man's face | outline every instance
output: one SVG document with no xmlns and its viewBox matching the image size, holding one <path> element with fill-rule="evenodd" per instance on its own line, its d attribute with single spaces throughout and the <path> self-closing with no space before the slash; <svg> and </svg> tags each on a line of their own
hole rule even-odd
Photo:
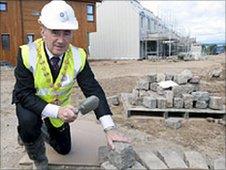
<svg viewBox="0 0 226 170">
<path fill-rule="evenodd" d="M 41 33 L 45 43 L 46 44 L 48 49 L 53 55 L 57 56 L 61 55 L 65 52 L 66 52 L 72 39 L 72 31 L 70 30 L 51 30 L 44 27 L 42 27 Z"/>
</svg>

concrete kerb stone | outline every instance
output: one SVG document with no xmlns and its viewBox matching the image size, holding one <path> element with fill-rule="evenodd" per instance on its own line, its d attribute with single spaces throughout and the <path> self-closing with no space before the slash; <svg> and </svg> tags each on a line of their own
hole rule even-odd
<svg viewBox="0 0 226 170">
<path fill-rule="evenodd" d="M 135 148 L 136 155 L 138 160 L 148 169 L 154 169 L 159 170 L 168 169 L 168 168 L 163 161 L 160 160 L 153 152 L 153 151 L 148 148 Z"/>
<path fill-rule="evenodd" d="M 177 150 L 169 149 L 162 149 L 158 150 L 158 155 L 157 155 L 168 167 L 169 168 L 176 168 L 174 169 L 179 168 L 188 168 L 184 161 L 182 156 L 181 153 L 180 154 Z"/>
<path fill-rule="evenodd" d="M 214 170 L 225 170 L 226 168 L 226 162 L 225 157 L 222 157 L 215 159 L 213 163 Z"/>
<path fill-rule="evenodd" d="M 185 151 L 184 154 L 184 160 L 186 164 L 189 168 L 198 169 L 208 170 L 208 166 L 206 160 L 199 152 L 193 151 Z"/>
</svg>

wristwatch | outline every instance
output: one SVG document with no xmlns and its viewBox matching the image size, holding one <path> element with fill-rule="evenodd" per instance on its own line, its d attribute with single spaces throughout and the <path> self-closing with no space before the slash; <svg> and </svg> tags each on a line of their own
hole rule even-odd
<svg viewBox="0 0 226 170">
<path fill-rule="evenodd" d="M 118 128 L 115 126 L 110 126 L 104 129 L 104 131 L 105 133 L 111 130 L 116 129 Z"/>
</svg>

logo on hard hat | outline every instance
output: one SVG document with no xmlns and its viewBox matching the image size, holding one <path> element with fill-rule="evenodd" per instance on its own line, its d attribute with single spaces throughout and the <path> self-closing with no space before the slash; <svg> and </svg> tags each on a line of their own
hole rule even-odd
<svg viewBox="0 0 226 170">
<path fill-rule="evenodd" d="M 63 23 L 64 22 L 68 20 L 68 16 L 66 11 L 62 12 L 60 12 L 60 19 Z"/>
</svg>

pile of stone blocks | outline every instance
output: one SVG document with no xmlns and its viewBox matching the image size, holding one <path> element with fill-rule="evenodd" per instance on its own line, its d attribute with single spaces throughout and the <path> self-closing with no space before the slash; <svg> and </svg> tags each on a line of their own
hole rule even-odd
<svg viewBox="0 0 226 170">
<path fill-rule="evenodd" d="M 133 89 L 132 94 L 132 98 L 130 104 L 137 106 L 144 106 L 151 109 L 159 108 L 160 109 L 171 108 L 180 109 L 184 108 L 185 109 L 194 109 L 192 108 L 201 109 L 205 109 L 209 108 L 215 110 L 223 110 L 223 101 L 221 97 L 211 96 L 209 92 L 205 91 L 200 91 L 199 89 L 200 81 L 200 77 L 195 75 L 189 70 L 185 70 L 178 74 L 171 74 L 167 73 L 163 74 L 151 74 L 146 76 L 142 79 L 138 81 L 137 86 Z"/>
</svg>

